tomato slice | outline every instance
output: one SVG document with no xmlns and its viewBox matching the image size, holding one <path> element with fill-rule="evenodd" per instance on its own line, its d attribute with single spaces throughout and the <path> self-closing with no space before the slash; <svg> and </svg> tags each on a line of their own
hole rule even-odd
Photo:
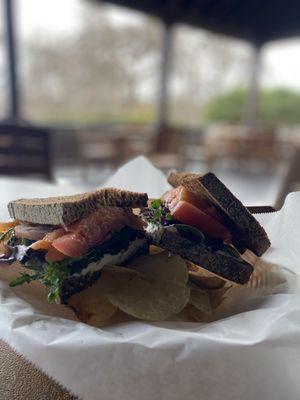
<svg viewBox="0 0 300 400">
<path fill-rule="evenodd" d="M 192 204 L 186 201 L 179 201 L 170 211 L 172 216 L 179 221 L 185 224 L 190 225 L 200 230 L 205 236 L 215 238 L 219 238 L 224 240 L 230 238 L 230 234 L 226 228 L 219 222 L 209 215 L 202 211 Z"/>
</svg>

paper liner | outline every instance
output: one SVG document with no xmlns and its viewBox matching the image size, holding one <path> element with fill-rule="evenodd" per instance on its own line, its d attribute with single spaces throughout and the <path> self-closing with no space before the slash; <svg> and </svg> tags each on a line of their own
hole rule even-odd
<svg viewBox="0 0 300 400">
<path fill-rule="evenodd" d="M 257 217 L 270 237 L 272 246 L 263 257 L 261 262 L 255 261 L 255 273 L 249 285 L 231 288 L 225 300 L 216 310 L 213 321 L 209 323 L 196 322 L 167 321 L 148 323 L 137 321 L 122 322 L 98 329 L 71 320 L 72 314 L 62 318 L 54 318 L 52 313 L 62 312 L 61 307 L 54 305 L 46 309 L 39 292 L 38 300 L 33 301 L 33 308 L 28 302 L 33 299 L 25 292 L 29 287 L 11 289 L 0 280 L 0 337 L 49 375 L 84 400 L 114 400 L 118 398 L 125 400 L 151 400 L 155 399 L 190 400 L 216 400 L 224 397 L 233 400 L 251 400 L 261 398 L 267 400 L 298 399 L 300 390 L 299 370 L 300 366 L 300 284 L 299 280 L 300 266 L 300 193 L 293 193 L 287 199 L 281 212 Z M 133 190 L 140 190 L 140 184 L 147 185 L 150 196 L 156 197 L 167 189 L 161 174 L 142 159 L 128 164 L 121 169 L 120 179 L 114 179 L 114 185 L 124 188 L 129 187 Z M 7 271 L 1 270 L 2 279 L 8 280 Z"/>
</svg>

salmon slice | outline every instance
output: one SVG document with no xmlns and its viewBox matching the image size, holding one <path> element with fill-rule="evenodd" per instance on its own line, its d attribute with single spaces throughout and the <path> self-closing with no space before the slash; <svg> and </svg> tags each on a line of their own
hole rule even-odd
<svg viewBox="0 0 300 400">
<path fill-rule="evenodd" d="M 207 200 L 204 196 L 202 197 L 193 193 L 188 191 L 187 189 L 182 186 L 173 189 L 167 192 L 163 195 L 163 199 L 168 208 L 171 209 L 176 206 L 176 204 L 180 201 L 185 201 L 191 204 L 204 211 L 206 209 L 211 207 L 209 200 Z"/>
<path fill-rule="evenodd" d="M 106 206 L 88 215 L 81 220 L 71 225 L 67 229 L 68 231 L 82 235 L 86 240 L 89 246 L 91 247 L 97 244 L 101 243 L 108 233 L 114 230 L 119 230 L 127 223 L 127 218 L 126 211 L 122 208 Z"/>
<path fill-rule="evenodd" d="M 219 214 L 215 207 L 210 200 L 203 195 L 196 194 L 188 191 L 185 187 L 180 186 L 169 191 L 164 194 L 163 199 L 167 207 L 171 210 L 176 206 L 179 201 L 184 201 L 189 203 L 193 205 L 199 209 L 212 217 L 222 223 L 222 219 Z"/>
<path fill-rule="evenodd" d="M 56 249 L 54 247 L 50 247 L 49 251 L 46 253 L 45 258 L 45 259 L 48 263 L 61 261 L 66 258 L 66 255 L 60 252 Z"/>
<path fill-rule="evenodd" d="M 60 229 L 55 229 L 55 230 L 46 234 L 43 239 L 39 240 L 35 242 L 31 245 L 31 248 L 35 250 L 47 250 L 51 248 L 52 246 L 52 242 L 59 237 L 60 237 L 66 234 L 66 231 L 62 228 L 58 228 Z"/>
<path fill-rule="evenodd" d="M 79 257 L 85 253 L 86 253 L 89 248 L 89 246 L 86 240 L 81 234 L 75 233 L 69 233 L 65 235 L 64 235 L 53 241 L 52 245 L 56 250 L 65 255 L 71 257 Z"/>
<path fill-rule="evenodd" d="M 115 230 L 119 230 L 129 222 L 128 212 L 121 208 L 106 206 L 88 215 L 81 220 L 69 226 L 68 226 L 66 234 L 59 237 L 52 242 L 53 247 L 62 253 L 70 257 L 78 257 L 86 253 L 89 248 L 99 244 L 106 238 L 109 233 Z"/>
</svg>

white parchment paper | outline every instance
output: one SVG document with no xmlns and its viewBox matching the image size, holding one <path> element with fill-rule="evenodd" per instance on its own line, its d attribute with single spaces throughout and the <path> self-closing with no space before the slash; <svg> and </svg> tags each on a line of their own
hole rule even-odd
<svg viewBox="0 0 300 400">
<path fill-rule="evenodd" d="M 34 307 L 11 291 L 5 282 L 0 282 L 0 337 L 47 373 L 84 400 L 152 400 L 156 399 L 215 400 L 224 399 L 243 400 L 295 400 L 299 398 L 300 387 L 300 287 L 298 275 L 300 270 L 300 192 L 289 195 L 282 210 L 275 214 L 259 216 L 272 241 L 272 247 L 263 258 L 269 263 L 276 264 L 273 274 L 262 277 L 254 288 L 249 288 L 249 300 L 236 296 L 236 303 L 228 302 L 226 316 L 210 324 L 171 322 L 148 323 L 138 322 L 125 323 L 102 329 L 98 329 L 64 318 L 58 318 L 40 313 Z M 126 165 L 109 181 L 108 185 L 146 191 L 154 198 L 167 188 L 161 173 L 155 169 L 142 157 Z"/>
</svg>

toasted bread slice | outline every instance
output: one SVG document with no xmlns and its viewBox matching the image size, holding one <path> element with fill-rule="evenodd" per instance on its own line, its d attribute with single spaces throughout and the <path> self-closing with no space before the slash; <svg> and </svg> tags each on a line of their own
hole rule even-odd
<svg viewBox="0 0 300 400">
<path fill-rule="evenodd" d="M 66 226 L 82 218 L 86 215 L 102 206 L 114 206 L 127 208 L 142 207 L 147 205 L 148 197 L 146 193 L 141 193 L 133 192 L 111 188 L 105 188 L 96 191 L 70 196 L 42 198 L 26 199 L 21 199 L 13 201 L 8 204 L 8 208 L 11 218 L 30 223 L 40 224 L 59 225 Z"/>
<path fill-rule="evenodd" d="M 175 187 L 182 185 L 189 191 L 206 198 L 216 207 L 224 221 L 225 225 L 229 228 L 234 239 L 241 247 L 245 247 L 253 251 L 256 255 L 261 256 L 270 246 L 270 241 L 264 229 L 254 217 L 223 183 L 212 173 L 208 173 L 203 175 L 191 173 L 171 173 L 168 178 L 168 182 Z"/>
<path fill-rule="evenodd" d="M 199 242 L 195 242 L 188 239 L 171 230 L 166 227 L 156 225 L 151 227 L 151 230 L 148 230 L 147 233 L 152 243 L 169 251 L 174 254 L 178 254 L 183 258 L 227 280 L 240 284 L 244 284 L 248 282 L 253 271 L 253 267 L 243 259 L 232 256 L 222 251 L 213 251 L 203 243 Z"/>
</svg>

